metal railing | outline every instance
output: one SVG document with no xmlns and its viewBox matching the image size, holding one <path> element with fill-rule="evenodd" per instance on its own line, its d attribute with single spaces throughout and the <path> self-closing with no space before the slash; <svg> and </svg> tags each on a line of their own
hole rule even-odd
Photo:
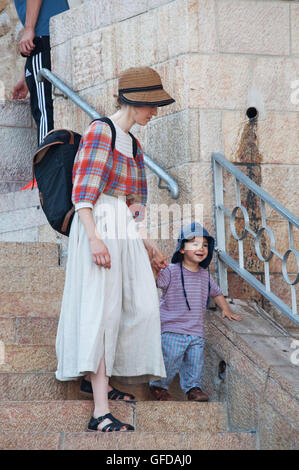
<svg viewBox="0 0 299 470">
<path fill-rule="evenodd" d="M 98 119 L 102 117 L 98 112 L 87 103 L 76 93 L 54 74 L 46 68 L 42 68 L 38 73 L 37 77 L 40 82 L 46 79 L 55 87 L 59 89 L 66 97 L 70 99 L 93 119 Z M 172 199 L 177 199 L 179 196 L 179 188 L 177 183 L 170 175 L 148 156 L 149 155 L 144 154 L 144 161 L 146 166 L 157 175 L 159 179 L 158 183 L 158 187 L 162 189 L 168 189 L 171 195 Z M 161 186 L 161 181 L 165 182 L 167 186 Z"/>
<path fill-rule="evenodd" d="M 299 219 L 290 212 L 228 160 L 221 153 L 212 153 L 212 159 L 214 188 L 216 239 L 216 247 L 219 282 L 224 294 L 228 296 L 227 265 L 231 268 L 295 323 L 299 325 L 299 319 L 296 294 L 296 285 L 299 281 L 299 253 L 294 247 L 293 228 L 299 228 Z M 266 204 L 276 211 L 288 223 L 288 249 L 283 255 L 275 249 L 275 237 L 273 231 L 267 223 Z M 285 283 L 290 287 L 292 308 L 287 304 L 271 290 L 269 263 L 274 254 L 282 261 L 282 277 Z M 254 239 L 256 255 L 264 264 L 264 271 L 265 285 L 252 274 L 244 268 L 244 252 L 243 241 L 250 234 Z M 240 183 L 259 198 L 261 211 L 261 226 L 256 233 L 250 228 L 248 211 L 241 202 L 241 196 Z M 223 169 L 227 170 L 235 178 L 235 186 L 236 204 L 232 211 L 228 210 L 224 205 L 224 198 Z M 225 221 L 225 215 L 229 216 L 232 236 L 238 241 L 238 252 L 239 258 L 238 262 L 229 255 L 226 250 Z M 297 265 L 297 272 L 294 279 L 290 280 L 287 270 L 288 257 L 292 254 L 296 257 Z M 270 253 L 263 256 L 260 247 L 261 238 L 266 231 L 270 239 Z M 238 235 L 236 229 L 236 215 L 238 210 L 242 211 L 245 227 L 242 234 Z"/>
</svg>

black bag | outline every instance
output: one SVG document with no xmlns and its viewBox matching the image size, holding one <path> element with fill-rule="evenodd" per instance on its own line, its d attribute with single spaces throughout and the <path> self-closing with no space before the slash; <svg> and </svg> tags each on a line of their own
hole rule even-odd
<svg viewBox="0 0 299 470">
<path fill-rule="evenodd" d="M 81 138 L 81 134 L 65 129 L 51 130 L 44 138 L 33 158 L 33 177 L 35 176 L 38 186 L 41 205 L 49 223 L 55 230 L 64 235 L 68 236 L 75 210 L 72 201 L 72 172 L 75 158 Z M 102 118 L 98 120 L 109 123 L 112 134 L 112 142 L 111 149 L 114 150 L 116 135 L 115 127 L 109 118 Z M 131 135 L 133 142 L 133 154 L 135 159 L 137 152 L 137 145 L 136 140 L 132 134 Z"/>
</svg>

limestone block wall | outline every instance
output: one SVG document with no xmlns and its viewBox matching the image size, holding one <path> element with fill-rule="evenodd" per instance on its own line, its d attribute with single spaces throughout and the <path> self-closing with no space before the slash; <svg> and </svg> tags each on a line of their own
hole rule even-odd
<svg viewBox="0 0 299 470">
<path fill-rule="evenodd" d="M 287 335 L 264 319 L 257 311 L 256 307 L 247 304 L 241 301 L 236 301 L 230 305 L 232 310 L 242 316 L 242 322 L 230 323 L 222 319 L 220 313 L 210 310 L 207 315 L 206 322 L 205 371 L 203 379 L 203 387 L 208 393 L 211 400 L 227 402 L 229 431 L 234 432 L 254 432 L 257 436 L 257 448 L 263 450 L 298 450 L 298 420 L 299 416 L 298 395 L 298 353 L 294 350 L 295 338 Z"/>
<path fill-rule="evenodd" d="M 281 203 L 298 216 L 298 189 L 299 185 L 298 140 L 299 5 L 297 1 L 237 0 L 89 0 L 82 5 L 53 19 L 51 24 L 53 68 L 56 74 L 68 84 L 103 115 L 110 115 L 114 110 L 113 94 L 117 91 L 117 77 L 120 71 L 132 66 L 151 66 L 161 74 L 165 88 L 176 98 L 176 103 L 159 110 L 158 116 L 144 128 L 134 129 L 146 152 L 176 179 L 180 187 L 179 201 L 172 201 L 167 191 L 157 188 L 158 178 L 148 171 L 149 199 L 151 204 L 172 204 L 177 202 L 182 210 L 184 204 L 191 204 L 193 213 L 197 204 L 203 204 L 203 222 L 213 234 L 213 199 L 211 161 L 211 152 L 221 151 Z M 60 96 L 55 96 L 55 127 L 65 126 L 82 132 L 91 120 L 71 103 Z M 230 277 L 230 297 L 251 297 L 262 303 L 261 296 L 250 289 L 231 272 Z M 288 241 L 288 233 L 284 222 L 270 211 L 269 222 L 284 253 Z M 263 282 L 263 266 L 257 262 L 251 240 L 248 245 L 246 256 L 250 270 Z M 277 292 L 288 295 L 287 289 L 280 280 L 281 265 L 276 261 L 271 268 L 273 283 Z M 251 209 L 254 230 L 261 225 L 260 209 L 256 201 Z M 256 106 L 259 114 L 255 125 L 249 125 L 246 111 L 249 106 Z M 226 175 L 226 199 L 230 209 L 234 205 L 231 179 Z M 175 244 L 175 240 L 160 240 L 161 245 L 170 256 Z M 227 232 L 227 246 L 236 258 L 236 243 Z M 289 268 L 293 272 L 297 269 L 294 264 Z M 298 245 L 297 231 L 293 236 Z M 245 202 L 249 193 L 243 192 Z"/>
<path fill-rule="evenodd" d="M 17 191 L 31 181 L 32 177 L 32 157 L 37 145 L 37 136 L 36 127 L 32 120 L 29 102 L 24 100 L 19 102 L 6 100 L 8 101 L 0 103 L 0 193 L 8 193 Z"/>
<path fill-rule="evenodd" d="M 21 38 L 22 30 L 22 26 L 17 16 L 13 0 L 0 0 L 0 80 L 1 80 L 0 84 L 1 92 L 0 99 L 6 98 L 7 99 L 11 98 L 12 90 L 15 83 L 22 77 L 25 59 L 21 57 L 17 49 L 17 45 Z"/>
</svg>

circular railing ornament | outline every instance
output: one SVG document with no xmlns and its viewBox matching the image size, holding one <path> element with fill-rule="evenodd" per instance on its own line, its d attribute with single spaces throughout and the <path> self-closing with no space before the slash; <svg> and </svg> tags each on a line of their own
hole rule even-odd
<svg viewBox="0 0 299 470">
<path fill-rule="evenodd" d="M 235 239 L 239 241 L 243 240 L 247 235 L 249 227 L 249 216 L 247 211 L 245 207 L 241 205 L 239 206 L 235 206 L 231 214 L 230 219 L 231 232 Z M 243 231 L 241 236 L 239 237 L 236 231 L 235 224 L 236 214 L 238 210 L 239 208 L 242 212 L 244 219 L 245 223 L 245 227 Z"/>
<path fill-rule="evenodd" d="M 288 249 L 284 255 L 283 257 L 282 266 L 282 271 L 285 282 L 290 285 L 294 285 L 298 283 L 299 281 L 299 253 L 297 250 L 293 249 Z M 292 282 L 290 281 L 287 270 L 287 263 L 289 256 L 292 252 L 295 256 L 297 261 L 298 270 L 297 268 L 297 274 L 295 280 Z"/>
<path fill-rule="evenodd" d="M 273 255 L 273 251 L 275 248 L 275 239 L 274 234 L 270 227 L 266 226 L 262 226 L 258 231 L 256 235 L 255 242 L 255 248 L 257 255 L 260 260 L 264 262 L 268 262 L 272 257 Z M 265 230 L 268 234 L 270 238 L 270 253 L 265 259 L 263 256 L 260 249 L 260 244 L 261 236 Z"/>
</svg>

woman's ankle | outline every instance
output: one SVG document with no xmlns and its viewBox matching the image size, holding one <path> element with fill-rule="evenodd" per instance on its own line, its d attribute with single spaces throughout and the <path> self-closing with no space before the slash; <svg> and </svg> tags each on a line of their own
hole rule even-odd
<svg viewBox="0 0 299 470">
<path fill-rule="evenodd" d="M 109 408 L 95 408 L 94 410 L 93 417 L 96 418 L 101 417 L 99 416 L 104 416 L 109 413 L 110 413 L 110 412 Z"/>
</svg>

